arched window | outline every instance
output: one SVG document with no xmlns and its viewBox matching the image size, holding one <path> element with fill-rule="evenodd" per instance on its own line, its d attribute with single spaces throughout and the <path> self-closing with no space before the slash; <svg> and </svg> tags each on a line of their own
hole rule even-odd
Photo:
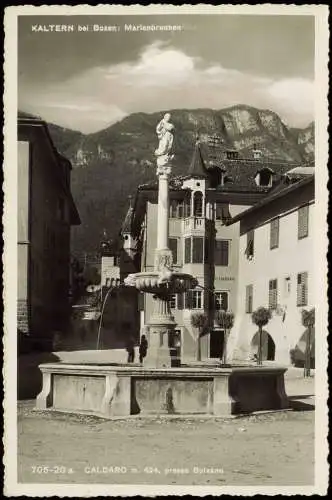
<svg viewBox="0 0 332 500">
<path fill-rule="evenodd" d="M 195 192 L 194 195 L 194 201 L 193 199 L 194 206 L 193 215 L 196 217 L 202 217 L 203 215 L 203 196 L 201 192 Z"/>
</svg>

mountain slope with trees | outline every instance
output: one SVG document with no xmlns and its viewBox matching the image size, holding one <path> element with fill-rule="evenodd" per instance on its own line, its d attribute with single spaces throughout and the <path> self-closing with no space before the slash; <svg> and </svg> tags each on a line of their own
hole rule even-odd
<svg viewBox="0 0 332 500">
<path fill-rule="evenodd" d="M 105 129 L 93 134 L 84 134 L 50 124 L 50 132 L 59 151 L 71 160 L 73 165 L 72 178 L 72 190 L 82 221 L 81 226 L 74 228 L 72 248 L 75 254 L 96 251 L 104 228 L 112 239 L 117 236 L 128 207 L 128 196 L 135 193 L 137 186 L 155 179 L 155 164 L 154 151 L 158 144 L 155 127 L 165 112 L 151 113 L 153 114 L 139 113 L 131 114 L 120 121 Z M 188 110 L 184 109 L 171 111 L 171 121 L 175 125 L 174 146 L 175 155 L 173 171 L 173 175 L 179 175 L 187 172 L 197 135 L 202 142 L 207 142 L 209 137 L 215 135 L 219 137 L 224 149 L 237 149 L 242 157 L 251 157 L 253 148 L 257 146 L 262 152 L 264 158 L 308 164 L 314 160 L 314 123 L 309 124 L 305 129 L 287 127 L 276 113 L 243 105 L 239 105 L 218 111 L 207 109 Z"/>
</svg>

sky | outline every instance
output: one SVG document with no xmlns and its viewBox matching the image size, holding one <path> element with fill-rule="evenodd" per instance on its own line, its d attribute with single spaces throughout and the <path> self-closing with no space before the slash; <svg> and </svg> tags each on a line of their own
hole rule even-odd
<svg viewBox="0 0 332 500">
<path fill-rule="evenodd" d="M 85 133 L 96 132 L 135 112 L 151 112 L 183 108 L 191 109 L 204 108 L 221 109 L 238 104 L 245 104 L 277 112 L 287 126 L 306 127 L 313 119 L 315 34 L 313 16 L 287 15 L 280 16 L 219 14 L 215 15 L 163 15 L 138 16 L 20 16 L 18 22 L 18 101 L 20 110 L 36 114 L 51 122 Z M 133 32 L 125 31 L 125 24 L 162 25 L 180 25 L 182 30 Z M 47 26 L 52 25 L 74 25 L 74 32 L 56 32 L 34 31 L 36 26 Z M 93 25 L 118 27 L 116 32 L 93 31 Z M 88 26 L 89 31 L 78 31 L 78 26 Z"/>
</svg>

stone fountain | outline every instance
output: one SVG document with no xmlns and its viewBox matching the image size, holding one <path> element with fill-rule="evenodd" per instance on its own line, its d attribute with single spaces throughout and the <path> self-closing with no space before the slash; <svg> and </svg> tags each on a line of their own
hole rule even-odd
<svg viewBox="0 0 332 500">
<path fill-rule="evenodd" d="M 149 321 L 149 346 L 147 359 L 144 364 L 148 367 L 171 367 L 171 362 L 169 344 L 168 340 L 174 329 L 175 324 L 170 307 L 170 295 L 182 293 L 198 285 L 197 279 L 188 274 L 173 271 L 173 256 L 171 251 L 168 247 L 169 235 L 169 179 L 171 172 L 173 133 L 173 125 L 169 122 L 170 114 L 166 113 L 164 117 L 158 124 L 156 129 L 159 140 L 159 146 L 155 153 L 157 160 L 158 192 L 158 218 L 157 247 L 155 251 L 155 258 L 154 271 L 131 274 L 125 279 L 125 285 L 133 286 L 141 292 L 153 294 L 154 302 L 154 311 Z"/>
<path fill-rule="evenodd" d="M 197 280 L 191 275 L 174 271 L 172 253 L 168 247 L 169 178 L 171 171 L 173 135 L 173 127 L 168 112 L 157 126 L 156 130 L 159 140 L 159 146 L 155 153 L 157 160 L 157 175 L 159 180 L 158 203 L 158 231 L 154 270 L 150 272 L 141 272 L 129 275 L 124 282 L 128 286 L 132 286 L 142 292 L 153 294 L 155 307 L 148 324 L 149 330 L 149 342 L 148 355 L 143 366 L 133 364 L 89 363 L 52 363 L 40 365 L 43 378 L 43 388 L 36 401 L 36 408 L 41 410 L 50 409 L 98 415 L 105 417 L 120 416 L 128 416 L 134 414 L 205 414 L 219 416 L 228 416 L 239 413 L 248 413 L 259 410 L 269 410 L 287 408 L 288 402 L 284 387 L 284 375 L 286 368 L 280 367 L 250 366 L 234 367 L 188 366 L 172 367 L 168 339 L 175 326 L 175 322 L 170 309 L 170 295 L 177 293 L 182 293 L 197 285 Z"/>
</svg>

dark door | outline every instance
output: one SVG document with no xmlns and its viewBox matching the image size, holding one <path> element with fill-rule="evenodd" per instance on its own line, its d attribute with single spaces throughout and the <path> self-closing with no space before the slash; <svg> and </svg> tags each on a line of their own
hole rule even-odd
<svg viewBox="0 0 332 500">
<path fill-rule="evenodd" d="M 209 357 L 212 358 L 221 358 L 223 353 L 224 339 L 224 331 L 219 329 L 220 330 L 216 329 L 210 332 L 210 353 Z"/>
<path fill-rule="evenodd" d="M 275 358 L 275 344 L 271 336 L 268 333 L 268 338 L 267 355 L 267 360 L 272 360 L 272 362 Z"/>
</svg>

